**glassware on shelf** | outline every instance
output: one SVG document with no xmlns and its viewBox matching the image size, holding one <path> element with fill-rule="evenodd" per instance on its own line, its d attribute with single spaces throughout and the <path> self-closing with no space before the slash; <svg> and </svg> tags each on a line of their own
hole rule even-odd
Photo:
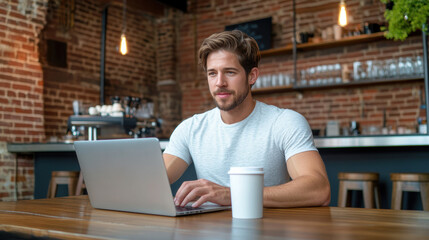
<svg viewBox="0 0 429 240">
<path fill-rule="evenodd" d="M 386 62 L 386 66 L 388 66 L 388 67 L 387 70 L 388 68 L 387 76 L 391 78 L 396 77 L 398 74 L 397 62 L 396 59 L 388 59 Z"/>
<path fill-rule="evenodd" d="M 274 87 L 289 86 L 293 84 L 294 82 L 292 75 L 293 74 L 287 73 L 275 73 L 277 74 L 272 74 L 260 75 L 255 83 L 253 87 L 253 89 L 257 89 Z"/>
<path fill-rule="evenodd" d="M 361 80 L 361 76 L 360 72 L 362 71 L 362 66 L 361 62 L 357 61 L 356 60 L 353 64 L 353 79 L 354 81 L 358 81 Z"/>
<path fill-rule="evenodd" d="M 401 57 L 400 57 L 397 64 L 397 69 L 399 70 L 397 70 L 400 76 L 404 76 L 407 75 L 406 68 L 405 58 Z"/>
<path fill-rule="evenodd" d="M 420 56 L 416 56 L 416 58 L 414 60 L 414 70 L 417 75 L 423 75 L 423 66 L 422 57 Z"/>
<path fill-rule="evenodd" d="M 385 74 L 384 61 L 379 60 L 375 60 L 374 62 L 373 60 L 373 70 L 374 78 L 379 79 L 385 78 Z"/>
<path fill-rule="evenodd" d="M 366 69 L 365 74 L 366 78 L 370 78 L 369 79 L 375 78 L 375 76 L 373 62 L 372 60 L 367 60 L 366 63 Z"/>
<path fill-rule="evenodd" d="M 405 75 L 412 76 L 410 75 L 415 75 L 414 68 L 413 60 L 412 57 L 406 57 L 405 60 Z"/>
<path fill-rule="evenodd" d="M 351 80 L 355 81 L 385 79 L 394 79 L 419 76 L 423 76 L 423 62 L 421 56 L 411 57 L 406 57 L 394 58 L 382 60 L 376 60 L 354 61 L 352 64 L 348 63 L 339 64 L 341 63 L 318 65 L 300 69 L 298 72 L 299 77 L 297 82 L 295 81 L 293 73 L 278 73 L 261 75 L 255 84 L 254 89 L 287 86 L 295 85 L 299 87 L 314 87 L 339 84 L 347 82 Z M 349 70 L 352 65 L 353 69 Z"/>
</svg>

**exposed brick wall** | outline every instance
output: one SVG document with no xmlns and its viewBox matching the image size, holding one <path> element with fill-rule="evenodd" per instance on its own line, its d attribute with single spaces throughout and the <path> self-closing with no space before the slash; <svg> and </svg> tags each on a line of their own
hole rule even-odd
<svg viewBox="0 0 429 240">
<path fill-rule="evenodd" d="M 17 199 L 21 200 L 22 199 L 34 199 L 34 181 L 35 183 L 34 176 L 34 158 L 33 154 L 17 154 L 16 158 L 17 158 L 18 170 L 15 177 L 17 178 L 16 182 L 18 191 L 17 192 Z M 16 180 L 13 177 L 12 182 Z"/>
<path fill-rule="evenodd" d="M 6 142 L 0 142 L 0 201 L 10 201 L 26 199 L 33 199 L 34 183 L 34 162 L 32 154 L 12 154 L 7 152 L 7 146 Z"/>
<path fill-rule="evenodd" d="M 177 59 L 175 53 L 177 50 L 177 26 L 176 22 L 180 21 L 182 14 L 170 9 L 164 18 L 157 19 L 156 23 L 157 35 L 157 63 L 158 93 L 159 93 L 157 102 L 159 102 L 158 109 L 159 116 L 162 120 L 162 129 L 157 136 L 163 138 L 168 138 L 174 129 L 181 121 L 181 92 L 177 80 Z"/>
<path fill-rule="evenodd" d="M 1 170 L 0 177 L 0 200 L 7 201 L 16 200 L 15 193 L 16 188 L 15 183 L 15 179 L 16 173 L 15 175 L 16 165 L 16 158 L 15 154 L 11 154 L 7 152 L 6 143 L 4 142 L 0 142 L 0 172 Z"/>
<path fill-rule="evenodd" d="M 342 88 L 328 88 L 299 91 L 289 91 L 282 93 L 274 93 L 254 95 L 257 99 L 280 107 L 293 109 L 303 114 L 309 121 L 311 128 L 324 129 L 328 120 L 338 120 L 342 127 L 346 127 L 352 119 L 361 123 L 362 128 L 372 125 L 382 127 L 383 111 L 386 110 L 387 125 L 395 129 L 400 126 L 415 130 L 421 104 L 423 81 L 413 81 L 390 84 L 367 85 Z M 196 113 L 210 109 L 214 106 L 205 79 L 199 68 L 196 75 L 194 70 L 197 64 L 194 55 L 203 39 L 216 32 L 223 31 L 226 25 L 259 19 L 272 16 L 273 20 L 273 47 L 283 47 L 292 43 L 292 1 L 284 1 L 276 0 L 262 1 L 247 0 L 243 1 L 191 1 L 190 14 L 185 14 L 179 25 L 180 33 L 178 46 L 178 68 L 179 80 L 182 91 L 182 117 L 186 118 Z M 389 40 L 381 40 L 370 43 L 299 52 L 297 66 L 298 70 L 322 64 L 332 64 L 340 62 L 347 65 L 351 70 L 353 61 L 380 60 L 410 56 L 422 55 L 421 36 L 413 36 L 403 42 L 397 42 Z M 297 2 L 297 31 L 301 32 L 327 28 L 336 24 L 338 16 L 338 0 L 327 0 L 317 1 L 303 0 Z M 385 8 L 381 1 L 367 0 L 363 1 L 351 0 L 346 1 L 350 18 L 348 29 L 352 30 L 357 27 L 361 27 L 365 22 L 384 23 L 383 13 Z M 292 53 L 282 55 L 272 56 L 263 56 L 260 67 L 261 75 L 277 73 L 293 72 Z"/>
<path fill-rule="evenodd" d="M 122 28 L 122 0 L 120 3 L 112 5 L 109 10 L 106 44 L 106 102 L 110 104 L 110 97 L 115 95 L 119 96 L 152 97 L 152 98 L 157 96 L 156 85 L 157 77 L 156 74 L 156 31 L 153 17 L 139 10 L 137 10 L 127 7 L 126 23 L 127 27 L 126 34 L 128 43 L 129 51 L 127 55 L 123 56 L 116 51 L 120 39 Z"/>
<path fill-rule="evenodd" d="M 42 49 L 45 50 L 41 56 L 45 78 L 44 96 L 45 100 L 45 127 L 47 136 L 56 136 L 60 138 L 66 134 L 68 116 L 73 115 L 72 100 L 81 100 L 85 105 L 94 106 L 100 104 L 100 47 L 102 26 L 101 22 L 103 5 L 97 0 L 86 1 L 80 0 L 75 2 L 76 13 L 74 17 L 74 26 L 65 30 L 60 23 L 61 11 L 53 11 L 47 25 L 42 34 Z M 123 26 L 123 8 L 122 1 L 112 1 L 108 8 L 106 39 L 105 66 L 105 93 L 104 104 L 111 104 L 111 97 L 118 96 L 148 97 L 157 100 L 157 69 L 156 65 L 157 47 L 155 17 L 145 11 L 128 6 L 126 13 L 126 33 L 129 51 L 127 55 L 123 56 L 118 51 L 119 42 Z M 46 60 L 47 39 L 67 42 L 67 68 L 51 67 Z"/>
<path fill-rule="evenodd" d="M 60 20 L 63 16 L 60 10 L 63 6 L 59 5 L 52 6 L 47 24 L 43 30 L 41 36 L 41 51 L 40 60 L 43 66 L 44 76 L 44 95 L 45 107 L 44 111 L 45 123 L 45 127 L 47 136 L 56 136 L 60 138 L 65 135 L 67 128 L 67 120 L 69 116 L 73 114 L 72 102 L 77 99 L 85 103 L 94 105 L 99 104 L 99 84 L 100 54 L 101 12 L 100 5 L 93 1 L 76 1 L 75 6 L 76 12 L 74 16 L 74 25 L 69 27 L 60 24 Z M 67 43 L 67 67 L 64 68 L 60 67 L 50 66 L 47 61 L 47 40 L 53 40 Z"/>
<path fill-rule="evenodd" d="M 39 0 L 27 10 L 24 3 L 18 4 L 18 1 L 4 1 L 0 3 L 0 116 L 0 141 L 28 142 L 31 141 L 41 141 L 45 138 L 44 134 L 43 119 L 43 73 L 38 58 L 38 35 L 42 28 L 44 23 L 44 18 L 46 11 L 46 1 Z"/>
<path fill-rule="evenodd" d="M 12 0 L 0 2 L 0 200 L 32 199 L 33 193 L 33 185 L 34 179 L 32 155 L 23 156 L 7 153 L 6 142 L 39 142 L 45 139 L 43 112 L 43 72 L 39 60 L 38 36 L 44 25 L 47 8 L 47 0 L 23 1 Z"/>
</svg>

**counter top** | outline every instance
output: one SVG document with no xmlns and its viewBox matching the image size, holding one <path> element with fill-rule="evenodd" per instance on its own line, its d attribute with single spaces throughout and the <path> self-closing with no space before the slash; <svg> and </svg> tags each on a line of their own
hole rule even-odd
<svg viewBox="0 0 429 240">
<path fill-rule="evenodd" d="M 390 136 L 371 136 L 337 137 L 333 137 L 315 138 L 314 140 L 317 148 L 344 148 L 367 147 L 395 147 L 418 146 L 429 146 L 429 135 L 392 135 Z M 73 143 L 8 143 L 7 146 L 8 151 L 12 153 L 23 153 L 46 152 L 69 152 L 74 151 L 74 147 Z M 168 140 L 160 140 L 161 149 L 165 149 L 168 143 Z"/>
<path fill-rule="evenodd" d="M 73 143 L 9 143 L 8 142 L 7 147 L 8 152 L 13 153 L 25 153 L 44 152 L 70 152 L 75 151 Z"/>
<path fill-rule="evenodd" d="M 315 138 L 314 140 L 317 148 L 338 148 L 361 147 L 394 147 L 417 146 L 429 146 L 429 135 L 389 135 L 387 136 L 361 136 L 339 137 L 333 137 Z"/>
<path fill-rule="evenodd" d="M 8 152 L 13 153 L 25 153 L 46 152 L 73 152 L 75 151 L 73 143 L 7 143 L 7 148 Z M 161 149 L 164 150 L 168 144 L 168 140 L 160 140 Z"/>
</svg>

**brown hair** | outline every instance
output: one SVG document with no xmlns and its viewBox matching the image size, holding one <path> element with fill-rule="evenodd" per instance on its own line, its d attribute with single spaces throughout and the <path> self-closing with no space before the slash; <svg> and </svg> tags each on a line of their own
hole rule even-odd
<svg viewBox="0 0 429 240">
<path fill-rule="evenodd" d="M 226 31 L 218 33 L 213 34 L 209 37 L 204 40 L 199 50 L 199 60 L 201 65 L 206 72 L 207 70 L 207 58 L 209 54 L 215 51 L 222 50 L 230 51 L 236 55 L 240 64 L 246 72 L 246 75 L 250 73 L 251 69 L 258 66 L 261 56 L 257 43 L 254 39 L 243 32 L 238 30 L 231 31 Z"/>
</svg>

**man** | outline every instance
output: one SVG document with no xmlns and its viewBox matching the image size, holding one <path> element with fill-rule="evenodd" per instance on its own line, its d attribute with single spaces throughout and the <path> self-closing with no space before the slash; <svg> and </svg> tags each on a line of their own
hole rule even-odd
<svg viewBox="0 0 429 240">
<path fill-rule="evenodd" d="M 184 172 L 190 163 L 194 162 L 198 180 L 183 183 L 176 193 L 175 204 L 183 206 L 191 201 L 195 201 L 192 206 L 197 207 L 207 201 L 223 205 L 231 205 L 228 171 L 230 167 L 248 166 L 265 168 L 263 201 L 265 207 L 284 207 L 327 206 L 330 201 L 330 187 L 323 161 L 314 145 L 311 130 L 305 118 L 292 110 L 278 108 L 254 100 L 251 94 L 251 87 L 256 81 L 259 75 L 259 67 L 260 53 L 256 41 L 239 30 L 216 33 L 204 40 L 199 51 L 200 62 L 207 76 L 209 88 L 217 107 L 202 114 L 197 114 L 181 123 L 174 131 L 163 156 L 170 183 L 175 182 Z"/>
</svg>

